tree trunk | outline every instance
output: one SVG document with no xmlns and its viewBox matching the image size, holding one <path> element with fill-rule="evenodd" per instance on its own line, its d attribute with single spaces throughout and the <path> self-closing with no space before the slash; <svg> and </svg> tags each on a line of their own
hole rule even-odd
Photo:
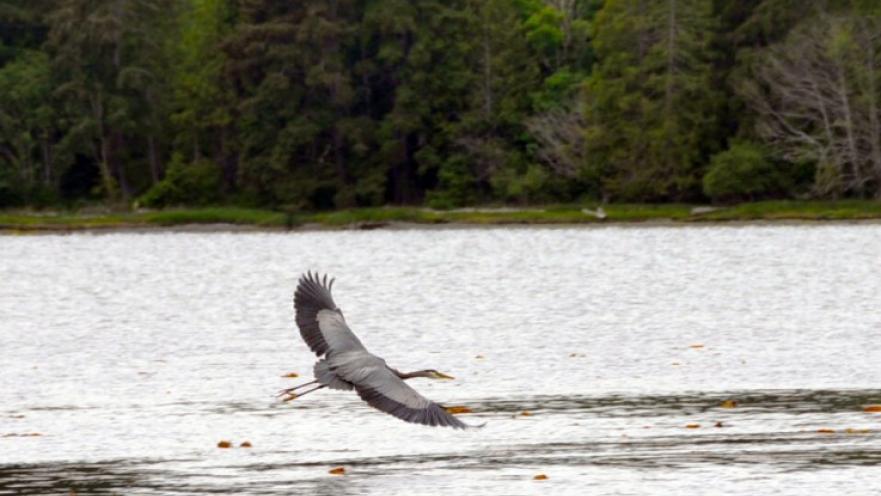
<svg viewBox="0 0 881 496">
<path fill-rule="evenodd" d="M 113 13 L 117 20 L 120 24 L 116 31 L 115 35 L 113 55 L 113 63 L 118 73 L 122 65 L 121 55 L 122 43 L 122 31 L 125 27 L 123 17 L 123 13 L 125 9 L 126 0 L 116 0 L 114 7 Z"/>
<path fill-rule="evenodd" d="M 852 170 L 853 184 L 857 193 L 862 195 L 864 186 L 864 182 L 860 165 L 860 155 L 858 151 L 856 141 L 853 115 L 850 103 L 847 81 L 843 66 L 839 63 L 837 68 L 838 82 L 838 91 L 845 120 L 844 124 L 845 128 L 847 147 L 849 158 L 848 162 Z"/>
<path fill-rule="evenodd" d="M 343 185 L 349 184 L 350 178 L 345 164 L 344 141 L 343 133 L 339 129 L 337 125 L 332 128 L 332 138 L 334 150 L 334 159 L 338 177 Z"/>
<path fill-rule="evenodd" d="M 669 119 L 672 114 L 674 86 L 675 65 L 676 57 L 676 32 L 677 14 L 676 9 L 677 5 L 676 0 L 669 0 L 669 5 L 667 43 L 667 62 L 665 88 L 665 96 L 664 105 L 666 118 Z"/>
<path fill-rule="evenodd" d="M 53 180 L 52 175 L 52 154 L 48 136 L 44 135 L 41 141 L 41 148 L 43 159 L 43 169 L 44 175 L 43 180 L 45 187 L 51 187 Z"/>
<path fill-rule="evenodd" d="M 223 125 L 220 129 L 220 152 L 221 156 L 219 162 L 222 164 L 226 190 L 229 192 L 235 189 L 237 177 L 237 157 L 229 151 L 229 125 Z"/>
<path fill-rule="evenodd" d="M 415 162 L 413 155 L 412 137 L 409 133 L 398 138 L 400 143 L 401 156 L 395 160 L 395 165 L 390 169 L 389 180 L 390 191 L 392 196 L 391 201 L 396 204 L 409 204 L 412 200 L 411 188 L 413 180 L 413 170 L 415 167 Z"/>
<path fill-rule="evenodd" d="M 484 119 L 488 122 L 492 122 L 493 104 L 492 80 L 493 76 L 492 69 L 492 52 L 490 44 L 490 38 L 488 24 L 488 20 L 484 20 L 483 35 L 483 50 L 484 80 L 483 84 L 484 102 Z"/>
<path fill-rule="evenodd" d="M 875 185 L 874 197 L 881 198 L 881 126 L 878 102 L 878 90 L 876 65 L 876 51 L 874 30 L 862 25 L 862 34 L 865 40 L 866 54 L 867 91 L 869 126 L 867 137 L 871 147 L 870 158 Z"/>
<path fill-rule="evenodd" d="M 677 0 L 668 0 L 669 7 L 667 33 L 667 47 L 666 72 L 663 119 L 666 138 L 666 149 L 663 153 L 666 157 L 666 170 L 663 176 L 670 177 L 676 176 L 677 161 L 672 152 L 674 148 L 674 106 L 676 67 L 677 33 Z"/>
<path fill-rule="evenodd" d="M 111 171 L 110 160 L 110 151 L 109 138 L 106 131 L 104 116 L 103 89 L 99 88 L 93 88 L 94 92 L 90 96 L 90 102 L 92 109 L 93 116 L 97 126 L 97 133 L 99 141 L 99 146 L 97 156 L 103 187 L 108 198 L 112 201 L 116 199 L 117 195 L 117 187 Z"/>
<path fill-rule="evenodd" d="M 109 139 L 102 131 L 99 137 L 100 144 L 99 147 L 99 166 L 102 178 L 102 183 L 108 198 L 112 201 L 117 198 L 117 194 L 116 181 L 114 180 L 109 161 L 110 150 Z"/>
<path fill-rule="evenodd" d="M 117 151 L 124 148 L 124 138 L 121 132 L 117 131 L 113 131 L 109 140 L 111 149 L 110 158 L 111 169 L 116 175 L 123 199 L 127 202 L 130 200 L 132 191 L 130 186 L 127 180 L 127 176 L 124 164 L 119 160 Z"/>
<path fill-rule="evenodd" d="M 193 159 L 192 157 L 193 162 L 199 162 L 202 158 L 200 142 L 198 133 L 198 129 L 195 129 L 193 137 Z"/>
<path fill-rule="evenodd" d="M 650 45 L 648 38 L 648 31 L 642 28 L 637 35 L 637 57 L 636 64 L 641 64 L 646 55 Z M 630 4 L 631 7 L 635 7 L 635 11 L 631 9 L 631 16 L 638 18 L 646 14 L 646 8 L 644 0 L 640 0 L 636 5 Z"/>
<path fill-rule="evenodd" d="M 824 135 L 829 143 L 833 143 L 835 139 L 832 127 L 832 120 L 830 117 L 830 109 L 827 108 L 826 100 L 823 96 L 818 84 L 815 78 L 811 78 L 809 86 L 813 98 L 822 118 Z"/>
<path fill-rule="evenodd" d="M 148 145 L 148 158 L 150 166 L 151 178 L 154 185 L 162 179 L 163 175 L 162 165 L 160 162 L 156 148 L 155 138 L 151 135 L 147 137 Z"/>
</svg>

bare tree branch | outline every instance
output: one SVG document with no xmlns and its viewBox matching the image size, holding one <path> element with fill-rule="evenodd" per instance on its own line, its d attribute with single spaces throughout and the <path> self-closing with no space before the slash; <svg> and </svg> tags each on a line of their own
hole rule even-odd
<svg viewBox="0 0 881 496">
<path fill-rule="evenodd" d="M 827 14 L 808 21 L 793 31 L 785 42 L 770 48 L 753 66 L 753 79 L 739 88 L 740 94 L 758 116 L 756 130 L 761 137 L 781 151 L 784 158 L 795 161 L 813 161 L 818 164 L 817 193 L 825 195 L 835 195 L 846 192 L 861 194 L 871 193 L 881 198 L 881 118 L 879 114 L 877 73 L 881 68 L 881 61 L 877 55 L 881 49 L 881 19 L 862 16 L 832 16 Z"/>
<path fill-rule="evenodd" d="M 527 128 L 540 145 L 538 153 L 539 158 L 544 162 L 556 173 L 565 177 L 574 177 L 585 162 L 585 127 L 582 117 L 578 111 L 570 110 L 554 109 L 533 117 L 526 122 Z"/>
</svg>

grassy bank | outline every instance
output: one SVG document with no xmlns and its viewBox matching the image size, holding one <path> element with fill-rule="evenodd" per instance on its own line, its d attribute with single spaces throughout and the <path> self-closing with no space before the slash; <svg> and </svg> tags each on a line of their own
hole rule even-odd
<svg viewBox="0 0 881 496">
<path fill-rule="evenodd" d="M 695 223 L 700 222 L 801 220 L 808 221 L 881 219 L 881 202 L 850 200 L 832 202 L 782 201 L 749 203 L 726 207 L 708 208 L 682 204 L 666 204 L 652 205 L 630 204 L 605 205 L 603 219 L 582 206 L 570 205 L 524 208 L 481 208 L 450 210 L 433 210 L 415 207 L 393 207 L 356 209 L 327 212 L 289 214 L 273 211 L 227 207 L 135 212 L 81 213 L 60 213 L 17 211 L 0 212 L 0 229 L 8 231 L 59 231 L 93 229 L 168 227 L 190 225 L 222 224 L 276 229 L 314 227 L 343 228 L 379 228 L 393 223 L 502 225 L 509 224 L 579 224 L 649 222 Z"/>
</svg>

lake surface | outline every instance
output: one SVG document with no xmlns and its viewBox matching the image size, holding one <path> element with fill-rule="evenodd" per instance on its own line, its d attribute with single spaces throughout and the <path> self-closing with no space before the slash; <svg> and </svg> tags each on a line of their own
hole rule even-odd
<svg viewBox="0 0 881 496">
<path fill-rule="evenodd" d="M 877 494 L 881 487 L 881 414 L 864 413 L 863 406 L 881 402 L 881 225 L 824 225 L 471 229 L 281 233 L 138 233 L 0 236 L 0 494 L 408 494 L 561 494 L 582 495 Z M 354 393 L 323 390 L 286 404 L 274 398 L 279 389 L 310 379 L 314 359 L 294 328 L 291 298 L 299 273 L 312 268 L 335 275 L 334 298 L 365 345 L 402 371 L 433 367 L 456 377 L 455 381 L 412 380 L 413 387 L 440 404 L 469 406 L 475 412 L 459 418 L 484 428 L 461 431 L 410 425 L 365 406 Z M 336 466 L 346 467 L 346 476 L 328 474 Z M 220 439 L 233 442 L 230 450 L 216 447 Z"/>
</svg>

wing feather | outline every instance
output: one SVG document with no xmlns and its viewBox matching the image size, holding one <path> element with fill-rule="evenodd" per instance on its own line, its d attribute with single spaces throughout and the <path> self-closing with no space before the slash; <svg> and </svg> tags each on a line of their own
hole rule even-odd
<svg viewBox="0 0 881 496">
<path fill-rule="evenodd" d="M 384 366 L 371 370 L 361 381 L 352 381 L 360 397 L 371 406 L 408 422 L 432 426 L 446 426 L 465 429 L 467 426 L 439 405 L 427 399 L 408 385 L 388 368 Z"/>
<path fill-rule="evenodd" d="M 333 372 L 327 359 L 321 359 L 314 365 L 313 370 L 314 376 L 319 383 L 329 387 L 330 389 L 343 390 L 349 390 L 353 389 L 353 385 L 341 379 Z"/>
<path fill-rule="evenodd" d="M 371 406 L 408 422 L 432 426 L 446 426 L 463 429 L 468 426 L 456 418 L 439 405 L 425 398 L 408 385 L 386 365 L 385 361 L 369 353 L 348 326 L 341 311 L 334 302 L 330 292 L 335 279 L 308 272 L 299 279 L 294 296 L 296 320 L 302 338 L 316 355 L 326 357 L 315 365 L 315 374 L 320 383 L 327 385 L 333 389 L 350 389 L 354 387 L 361 398 Z"/>
<path fill-rule="evenodd" d="M 307 271 L 299 280 L 294 296 L 295 318 L 302 338 L 313 352 L 320 357 L 329 353 L 359 350 L 363 350 L 364 346 L 347 325 L 341 311 L 334 302 L 330 290 L 333 283 L 333 278 L 329 283 L 326 274 L 323 278 L 316 274 Z"/>
</svg>

